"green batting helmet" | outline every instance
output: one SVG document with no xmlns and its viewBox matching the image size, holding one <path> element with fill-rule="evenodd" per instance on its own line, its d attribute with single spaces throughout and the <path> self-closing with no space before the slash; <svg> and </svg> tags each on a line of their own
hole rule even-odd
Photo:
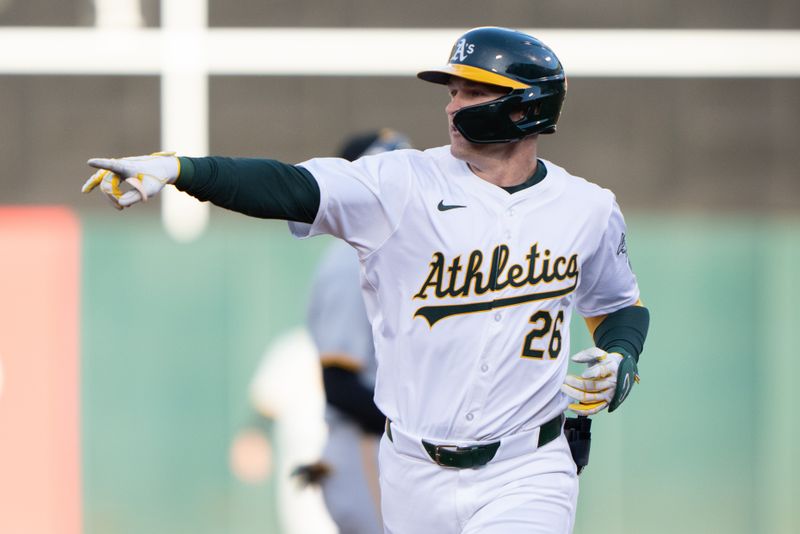
<svg viewBox="0 0 800 534">
<path fill-rule="evenodd" d="M 468 141 L 475 143 L 500 143 L 513 141 L 534 134 L 555 132 L 568 85 L 562 65 L 552 50 L 539 40 L 522 32 L 500 27 L 481 27 L 470 30 L 458 39 L 452 49 L 447 66 L 418 73 L 419 79 L 440 84 L 447 84 L 452 76 L 509 89 L 508 94 L 489 102 L 460 109 L 453 117 L 454 125 Z M 513 121 L 510 116 L 520 111 L 524 112 L 521 119 Z"/>
</svg>

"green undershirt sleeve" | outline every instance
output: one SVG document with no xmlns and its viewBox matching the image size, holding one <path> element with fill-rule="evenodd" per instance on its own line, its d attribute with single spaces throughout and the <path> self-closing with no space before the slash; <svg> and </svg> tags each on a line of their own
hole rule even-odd
<svg viewBox="0 0 800 534">
<path fill-rule="evenodd" d="M 649 327 L 650 314 L 648 308 L 633 305 L 619 310 L 608 315 L 595 330 L 593 336 L 596 346 L 608 352 L 619 352 L 632 356 L 637 362 L 642 351 Z"/>
<path fill-rule="evenodd" d="M 269 159 L 213 157 L 195 158 L 180 157 L 181 171 L 175 185 L 180 190 L 186 192 L 202 201 L 209 201 L 218 206 L 254 217 L 312 223 L 316 216 L 320 202 L 319 186 L 311 173 L 304 168 Z"/>
</svg>

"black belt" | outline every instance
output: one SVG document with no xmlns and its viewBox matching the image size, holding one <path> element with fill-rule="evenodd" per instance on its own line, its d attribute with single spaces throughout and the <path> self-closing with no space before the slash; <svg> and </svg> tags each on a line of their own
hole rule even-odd
<svg viewBox="0 0 800 534">
<path fill-rule="evenodd" d="M 485 465 L 494 457 L 500 445 L 500 441 L 487 444 L 462 447 L 451 445 L 435 445 L 422 439 L 422 444 L 428 454 L 435 463 L 442 466 L 457 468 L 471 468 Z M 548 444 L 560 435 L 563 422 L 563 413 L 541 425 L 539 434 L 538 448 Z M 392 442 L 391 423 L 387 418 L 386 432 L 388 438 Z"/>
</svg>

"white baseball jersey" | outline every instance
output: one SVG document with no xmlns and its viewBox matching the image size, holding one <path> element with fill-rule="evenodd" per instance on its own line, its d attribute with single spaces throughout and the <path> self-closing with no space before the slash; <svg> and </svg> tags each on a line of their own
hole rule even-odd
<svg viewBox="0 0 800 534">
<path fill-rule="evenodd" d="M 624 250 L 625 223 L 612 193 L 543 160 L 548 173 L 540 183 L 512 194 L 474 175 L 464 161 L 453 158 L 447 146 L 424 151 L 402 150 L 363 158 L 352 163 L 336 158 L 318 158 L 301 163 L 318 181 L 321 195 L 319 211 L 312 225 L 289 223 L 296 236 L 331 234 L 348 242 L 358 251 L 366 308 L 371 321 L 378 365 L 375 401 L 384 414 L 409 433 L 446 442 L 491 440 L 537 427 L 563 411 L 569 400 L 559 391 L 568 367 L 569 325 L 573 308 L 586 317 L 606 314 L 636 303 L 640 294 Z"/>
</svg>

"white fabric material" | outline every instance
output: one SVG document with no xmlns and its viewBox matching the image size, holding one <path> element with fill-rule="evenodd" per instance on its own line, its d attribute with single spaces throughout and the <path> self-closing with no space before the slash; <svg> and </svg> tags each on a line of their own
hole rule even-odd
<svg viewBox="0 0 800 534">
<path fill-rule="evenodd" d="M 281 335 L 267 346 L 249 386 L 250 403 L 262 414 L 273 418 L 276 424 L 271 437 L 274 450 L 278 451 L 273 476 L 281 534 L 331 534 L 338 531 L 327 512 L 322 493 L 318 488 L 302 488 L 290 474 L 297 466 L 318 461 L 325 442 L 325 429 L 322 416 L 325 400 L 314 345 L 305 329 L 295 328 Z"/>
<path fill-rule="evenodd" d="M 500 445 L 491 461 L 496 462 L 515 457 L 535 451 L 538 447 L 540 428 L 527 431 L 508 436 L 500 440 Z M 392 441 L 397 452 L 423 461 L 434 462 L 422 444 L 422 438 L 408 433 L 392 422 L 391 427 Z M 467 447 L 477 445 L 486 445 L 494 442 L 485 442 L 458 440 L 444 443 L 436 442 L 432 445 L 444 445 L 462 447 Z"/>
<path fill-rule="evenodd" d="M 578 479 L 567 441 L 563 435 L 535 451 L 499 460 L 494 460 L 479 469 L 461 469 L 443 468 L 430 461 L 423 461 L 399 452 L 385 434 L 381 441 L 379 458 L 382 508 L 386 534 L 434 533 L 439 534 L 568 534 L 572 532 L 578 495 Z"/>
<path fill-rule="evenodd" d="M 477 177 L 445 147 L 423 151 L 403 150 L 362 158 L 352 163 L 336 158 L 313 159 L 301 164 L 315 176 L 321 191 L 320 207 L 313 225 L 289 224 L 296 236 L 330 234 L 349 242 L 358 252 L 362 267 L 362 287 L 375 341 L 378 364 L 375 401 L 384 414 L 408 432 L 432 441 L 489 441 L 535 428 L 565 410 L 569 399 L 559 391 L 568 367 L 570 319 L 574 306 L 587 315 L 605 314 L 636 303 L 640 293 L 621 245 L 626 226 L 612 193 L 545 161 L 547 176 L 541 183 L 512 194 Z M 428 320 L 425 314 L 437 314 L 437 307 L 456 305 L 484 307 Z M 502 265 L 494 288 L 488 285 L 495 253 Z M 516 305 L 512 298 L 530 299 Z"/>
</svg>

